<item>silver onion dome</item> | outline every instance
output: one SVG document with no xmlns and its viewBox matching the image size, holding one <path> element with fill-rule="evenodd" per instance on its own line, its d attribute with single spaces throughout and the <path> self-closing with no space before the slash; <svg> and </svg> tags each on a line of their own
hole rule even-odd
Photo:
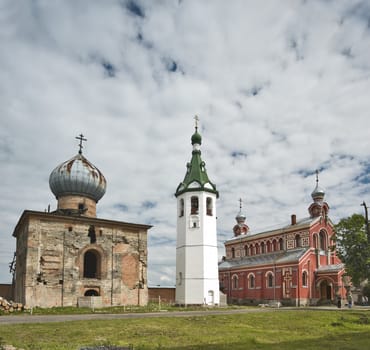
<svg viewBox="0 0 370 350">
<path fill-rule="evenodd" d="M 49 185 L 51 190 L 57 199 L 62 196 L 69 195 L 76 195 L 90 198 L 97 202 L 102 198 L 106 190 L 106 180 L 102 173 L 82 155 L 81 150 L 79 154 L 57 166 L 50 175 L 49 180 Z"/>
<path fill-rule="evenodd" d="M 319 173 L 317 169 L 316 172 L 316 186 L 312 193 L 311 194 L 311 198 L 312 196 L 313 200 L 323 200 L 323 199 L 325 196 L 325 190 L 321 187 L 319 185 L 319 180 L 318 175 Z"/>
</svg>

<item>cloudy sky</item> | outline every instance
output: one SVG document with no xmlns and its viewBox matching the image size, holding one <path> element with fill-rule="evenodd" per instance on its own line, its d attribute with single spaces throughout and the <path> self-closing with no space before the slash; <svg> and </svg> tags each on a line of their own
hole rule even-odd
<svg viewBox="0 0 370 350">
<path fill-rule="evenodd" d="M 194 115 L 199 115 L 201 133 L 203 137 L 202 154 L 210 178 L 220 192 L 217 208 L 220 257 L 223 253 L 223 242 L 231 237 L 240 198 L 252 233 L 286 222 L 294 212 L 299 219 L 306 216 L 315 182 L 315 170 L 320 169 L 320 185 L 325 188 L 332 221 L 363 211 L 362 201 L 370 201 L 370 1 L 361 1 L 187 0 L 59 0 L 0 0 L 0 156 L 2 177 L 0 187 L 0 283 L 11 282 L 8 266 L 15 250 L 14 227 L 24 209 L 44 211 L 50 204 L 53 211 L 57 202 L 49 190 L 48 177 L 55 166 L 75 155 L 78 150 L 76 136 L 82 132 L 88 140 L 84 147 L 84 155 L 104 173 L 108 183 L 107 192 L 98 205 L 98 216 L 102 218 L 154 225 L 149 234 L 149 285 L 175 285 L 176 200 L 173 194 L 185 175 L 186 164 L 191 158 L 190 138 L 194 130 Z"/>
</svg>

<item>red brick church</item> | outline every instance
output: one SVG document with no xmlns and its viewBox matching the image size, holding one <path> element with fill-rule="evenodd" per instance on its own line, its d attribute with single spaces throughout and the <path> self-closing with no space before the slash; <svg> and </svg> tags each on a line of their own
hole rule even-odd
<svg viewBox="0 0 370 350">
<path fill-rule="evenodd" d="M 242 213 L 242 207 L 236 218 L 237 223 L 233 229 L 234 237 L 225 242 L 226 255 L 219 266 L 219 277 L 221 289 L 227 296 L 229 303 L 257 304 L 264 303 L 280 302 L 284 305 L 294 305 L 299 306 L 314 305 L 320 302 L 324 303 L 336 300 L 339 295 L 344 299 L 346 292 L 343 279 L 344 266 L 336 255 L 335 250 L 333 223 L 328 216 L 329 208 L 328 204 L 324 201 L 325 193 L 318 183 L 318 176 L 316 176 L 316 186 L 312 194 L 313 203 L 308 207 L 309 217 L 298 220 L 293 214 L 289 223 L 275 229 L 252 234 L 246 224 L 246 217 Z"/>
</svg>

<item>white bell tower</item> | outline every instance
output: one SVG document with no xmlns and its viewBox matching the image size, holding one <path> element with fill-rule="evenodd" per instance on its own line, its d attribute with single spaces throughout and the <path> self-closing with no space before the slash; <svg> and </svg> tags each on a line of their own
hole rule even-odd
<svg viewBox="0 0 370 350">
<path fill-rule="evenodd" d="M 220 296 L 219 291 L 217 234 L 216 227 L 216 201 L 218 194 L 216 187 L 208 178 L 204 161 L 202 161 L 200 147 L 202 138 L 198 131 L 198 118 L 195 117 L 196 121 L 195 132 L 192 136 L 191 140 L 193 147 L 191 162 L 187 164 L 187 172 L 183 181 L 179 185 L 175 194 L 177 201 L 177 234 L 176 257 L 176 303 L 180 305 L 218 305 Z"/>
</svg>

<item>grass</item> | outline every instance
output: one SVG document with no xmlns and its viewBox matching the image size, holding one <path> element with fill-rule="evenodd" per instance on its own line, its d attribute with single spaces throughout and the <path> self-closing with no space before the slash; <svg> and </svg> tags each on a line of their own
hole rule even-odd
<svg viewBox="0 0 370 350">
<path fill-rule="evenodd" d="M 370 349 L 370 312 L 365 310 L 360 311 L 356 310 L 329 311 L 317 310 L 298 310 L 294 311 L 274 310 L 270 312 L 251 312 L 243 314 L 225 315 L 190 316 L 136 319 L 103 320 L 78 321 L 55 323 L 0 325 L 0 336 L 3 344 L 11 344 L 17 348 L 39 350 L 77 350 L 85 346 L 112 345 L 124 347 L 133 344 L 134 350 L 161 349 L 188 350 L 193 349 L 213 350 L 230 349 L 258 349 L 281 350 L 300 349 L 353 350 Z"/>
</svg>

